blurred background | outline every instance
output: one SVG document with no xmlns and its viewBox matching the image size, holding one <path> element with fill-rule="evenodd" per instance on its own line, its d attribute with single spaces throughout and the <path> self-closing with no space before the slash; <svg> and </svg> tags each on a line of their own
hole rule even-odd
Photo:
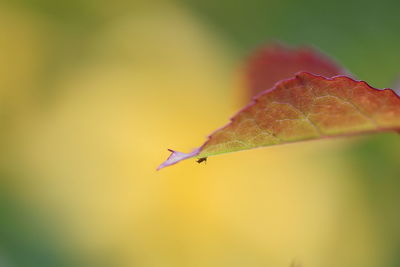
<svg viewBox="0 0 400 267">
<path fill-rule="evenodd" d="M 252 50 L 271 40 L 279 40 L 291 45 L 308 44 L 316 46 L 338 60 L 356 76 L 379 88 L 390 87 L 399 76 L 400 48 L 400 3 L 396 0 L 369 1 L 227 0 L 0 0 L 0 267 L 57 267 L 61 266 L 128 267 L 285 267 L 296 261 L 303 267 L 400 267 L 400 137 L 390 133 L 350 138 L 299 143 L 212 157 L 206 165 L 190 160 L 156 173 L 155 169 L 169 154 L 167 148 L 189 151 L 203 142 L 207 134 L 225 123 L 242 105 L 242 69 L 244 60 Z"/>
</svg>

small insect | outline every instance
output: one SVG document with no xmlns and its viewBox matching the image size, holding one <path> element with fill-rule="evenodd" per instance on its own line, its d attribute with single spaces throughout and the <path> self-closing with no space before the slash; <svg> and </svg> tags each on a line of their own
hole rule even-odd
<svg viewBox="0 0 400 267">
<path fill-rule="evenodd" d="M 200 158 L 195 162 L 200 163 L 205 162 L 206 164 L 207 160 L 207 157 L 202 157 L 204 158 Z"/>
</svg>

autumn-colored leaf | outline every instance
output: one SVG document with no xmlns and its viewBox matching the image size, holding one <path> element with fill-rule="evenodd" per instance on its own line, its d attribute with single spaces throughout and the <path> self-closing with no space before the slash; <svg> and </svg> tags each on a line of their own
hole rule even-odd
<svg viewBox="0 0 400 267">
<path fill-rule="evenodd" d="M 339 75 L 348 75 L 348 72 L 337 64 L 332 59 L 311 47 L 306 47 L 292 48 L 279 44 L 273 44 L 262 48 L 255 52 L 251 57 L 247 66 L 246 73 L 246 89 L 248 90 L 249 98 L 254 96 L 265 90 L 272 88 L 276 83 L 282 80 L 292 78 L 297 73 L 302 71 L 330 78 L 331 77 Z"/>
<path fill-rule="evenodd" d="M 211 134 L 208 139 L 202 146 L 187 154 L 170 150 L 172 154 L 164 163 L 160 165 L 159 169 L 176 163 L 182 160 L 194 157 L 203 158 L 219 154 L 260 147 L 306 140 L 384 131 L 400 131 L 400 97 L 390 89 L 379 90 L 371 87 L 365 82 L 354 80 L 345 76 L 340 76 L 332 78 L 327 78 L 304 72 L 297 74 L 294 78 L 282 81 L 277 84 L 271 89 L 265 91 L 254 98 L 252 102 L 234 116 L 228 124 Z"/>
</svg>

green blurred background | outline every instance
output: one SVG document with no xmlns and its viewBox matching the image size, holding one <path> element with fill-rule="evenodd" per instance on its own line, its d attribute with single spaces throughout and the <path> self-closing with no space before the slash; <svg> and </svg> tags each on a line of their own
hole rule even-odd
<svg viewBox="0 0 400 267">
<path fill-rule="evenodd" d="M 1 0 L 0 5 L 0 145 L 0 266 L 44 267 L 73 266 L 181 267 L 214 266 L 285 267 L 296 261 L 303 267 L 400 267 L 400 137 L 395 134 L 388 134 L 309 142 L 236 153 L 212 158 L 204 165 L 188 161 L 156 173 L 156 166 L 167 157 L 166 147 L 187 151 L 203 142 L 206 135 L 223 124 L 241 105 L 241 71 L 244 58 L 255 48 L 271 40 L 279 40 L 292 45 L 312 44 L 338 60 L 356 76 L 376 87 L 390 87 L 399 76 L 400 48 L 400 4 L 397 0 L 368 1 L 220 0 L 150 0 Z"/>
</svg>

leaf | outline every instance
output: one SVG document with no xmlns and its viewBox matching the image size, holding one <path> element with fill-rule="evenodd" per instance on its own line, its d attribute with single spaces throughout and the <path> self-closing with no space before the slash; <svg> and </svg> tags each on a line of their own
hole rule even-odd
<svg viewBox="0 0 400 267">
<path fill-rule="evenodd" d="M 187 154 L 180 152 L 172 151 L 171 155 L 158 169 L 174 164 L 185 159 L 195 157 L 202 158 L 224 153 L 298 141 L 385 131 L 400 131 L 400 97 L 390 89 L 379 90 L 371 87 L 365 82 L 354 80 L 345 76 L 330 78 L 315 75 L 305 72 L 301 72 L 291 79 L 281 81 L 272 88 L 255 97 L 252 102 L 236 114 L 227 125 L 215 131 L 202 146 Z"/>
<path fill-rule="evenodd" d="M 290 48 L 280 44 L 273 44 L 260 49 L 250 58 L 246 72 L 247 88 L 249 91 L 250 97 L 254 96 L 265 90 L 272 88 L 276 83 L 282 80 L 294 77 L 295 74 L 302 71 L 326 77 L 331 77 L 339 75 L 349 75 L 348 71 L 337 64 L 330 58 L 311 47 Z"/>
<path fill-rule="evenodd" d="M 393 86 L 393 90 L 394 90 L 396 94 L 400 96 L 400 78 L 397 78 L 397 79 L 394 84 Z"/>
</svg>

